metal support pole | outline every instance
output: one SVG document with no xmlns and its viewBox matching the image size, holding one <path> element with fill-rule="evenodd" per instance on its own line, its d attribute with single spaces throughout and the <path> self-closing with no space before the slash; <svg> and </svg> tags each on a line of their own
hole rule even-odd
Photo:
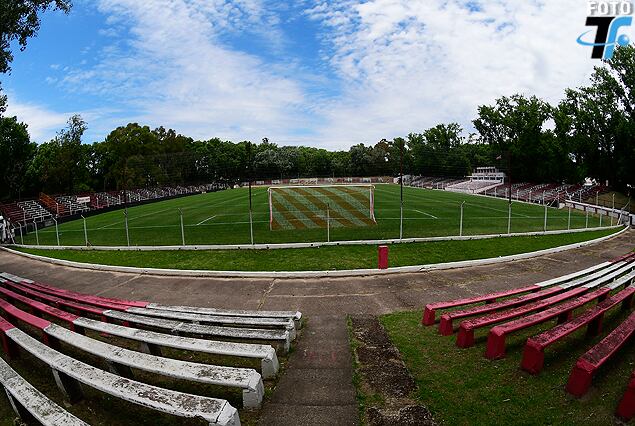
<svg viewBox="0 0 635 426">
<path fill-rule="evenodd" d="M 585 209 L 586 214 L 585 229 L 588 229 L 588 225 L 589 217 L 588 210 Z"/>
<path fill-rule="evenodd" d="M 510 234 L 511 234 L 511 221 L 512 205 L 510 202 L 508 205 L 508 224 L 507 233 Z"/>
<path fill-rule="evenodd" d="M 602 227 L 602 216 L 603 216 L 601 212 L 599 215 L 600 216 L 599 219 L 599 227 Z"/>
<path fill-rule="evenodd" d="M 59 234 L 58 223 L 56 219 L 54 217 L 53 219 L 55 224 L 56 238 L 57 242 L 57 246 L 60 246 L 60 241 Z"/>
<path fill-rule="evenodd" d="M 599 205 L 599 191 L 596 191 L 596 206 Z"/>
<path fill-rule="evenodd" d="M 22 226 L 20 223 L 19 228 L 21 244 L 24 245 L 23 235 Z"/>
<path fill-rule="evenodd" d="M 545 207 L 544 222 L 544 232 L 548 231 L 547 230 L 547 206 L 545 203 L 544 209 Z"/>
<path fill-rule="evenodd" d="M 327 212 L 326 210 L 327 216 L 327 242 L 330 242 L 330 208 L 328 203 L 327 205 Z"/>
<path fill-rule="evenodd" d="M 399 239 L 401 240 L 403 237 L 403 207 L 404 203 L 403 198 L 403 166 L 404 144 L 406 142 L 402 142 L 400 148 L 400 234 Z"/>
<path fill-rule="evenodd" d="M 33 221 L 35 229 L 36 239 L 36 245 L 40 246 L 37 224 L 35 221 Z"/>
<path fill-rule="evenodd" d="M 611 226 L 613 226 L 613 212 L 615 209 L 615 193 L 613 193 L 612 196 L 612 209 L 610 217 L 611 217 Z"/>
<path fill-rule="evenodd" d="M 182 245 L 184 246 L 186 245 L 185 242 L 184 225 L 183 220 L 183 214 L 181 208 L 178 208 L 178 210 L 180 217 L 180 225 L 181 229 Z"/>
<path fill-rule="evenodd" d="M 129 227 L 128 226 L 128 213 L 127 206 L 124 210 L 125 228 L 127 244 L 127 246 L 130 246 Z"/>
<path fill-rule="evenodd" d="M 85 240 L 85 245 L 88 246 L 88 238 L 87 231 L 86 220 L 84 216 L 82 214 L 81 217 L 83 220 L 83 224 Z"/>
<path fill-rule="evenodd" d="M 460 206 L 460 229 L 459 236 L 462 236 L 463 234 L 463 213 L 465 201 L 463 201 Z"/>
<path fill-rule="evenodd" d="M 568 225 L 567 230 L 570 230 L 571 228 L 571 208 L 569 205 L 568 210 Z"/>
</svg>

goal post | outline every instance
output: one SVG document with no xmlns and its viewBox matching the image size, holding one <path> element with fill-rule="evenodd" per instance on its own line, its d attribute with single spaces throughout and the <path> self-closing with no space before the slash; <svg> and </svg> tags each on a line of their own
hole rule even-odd
<svg viewBox="0 0 635 426">
<path fill-rule="evenodd" d="M 371 184 L 348 184 L 346 185 L 316 185 L 274 186 L 268 188 L 269 218 L 270 230 L 283 229 L 297 229 L 335 227 L 355 227 L 370 226 L 376 224 L 375 213 L 375 186 Z"/>
</svg>

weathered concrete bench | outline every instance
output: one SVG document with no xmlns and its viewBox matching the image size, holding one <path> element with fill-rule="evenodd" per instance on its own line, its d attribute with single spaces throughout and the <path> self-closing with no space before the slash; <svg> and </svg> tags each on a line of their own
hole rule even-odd
<svg viewBox="0 0 635 426">
<path fill-rule="evenodd" d="M 183 321 L 188 321 L 197 324 L 203 324 L 203 323 L 233 326 L 249 326 L 257 328 L 280 328 L 288 331 L 291 341 L 296 338 L 295 322 L 289 318 L 245 317 L 226 316 L 180 312 L 135 307 L 101 301 L 97 302 L 96 306 L 65 299 L 60 295 L 55 296 L 48 293 L 41 292 L 39 286 L 23 281 L 19 284 L 9 281 L 3 280 L 4 283 L 20 290 L 30 295 L 53 303 L 57 306 L 88 311 L 91 306 L 93 314 L 101 309 L 100 316 L 107 310 L 127 312 L 136 314 Z"/>
<path fill-rule="evenodd" d="M 298 327 L 299 326 L 303 315 L 297 311 L 268 311 L 246 310 L 239 310 L 199 307 L 185 306 L 175 306 L 152 303 L 144 301 L 136 301 L 88 295 L 59 288 L 43 283 L 37 282 L 7 273 L 1 273 L 0 277 L 4 277 L 17 283 L 25 283 L 37 286 L 40 290 L 51 294 L 73 299 L 80 302 L 113 309 L 113 305 L 117 305 L 180 312 L 186 312 L 205 315 L 217 315 L 239 317 L 272 318 L 293 319 Z"/>
<path fill-rule="evenodd" d="M 143 352 L 161 356 L 161 346 L 219 355 L 261 359 L 262 377 L 269 378 L 274 377 L 280 369 L 276 353 L 272 346 L 255 344 L 215 341 L 163 334 L 156 332 L 132 328 L 81 317 L 33 300 L 5 288 L 0 287 L 0 297 L 4 297 L 21 302 L 33 311 L 42 313 L 67 323 L 72 330 L 83 334 L 86 329 L 130 339 L 139 342 Z M 103 310 L 96 308 L 90 308 L 89 313 L 93 309 L 99 309 L 96 314 L 101 315 Z M 83 305 L 73 304 L 78 309 L 83 309 Z M 15 284 L 11 287 L 21 288 Z"/>
<path fill-rule="evenodd" d="M 185 334 L 203 336 L 212 336 L 248 340 L 271 341 L 281 345 L 284 351 L 288 352 L 290 348 L 290 335 L 288 331 L 284 330 L 253 329 L 249 328 L 237 328 L 195 324 L 181 321 L 150 317 L 117 311 L 108 310 L 103 313 L 109 318 L 120 321 L 127 326 L 131 324 L 142 325 L 167 330 L 178 335 Z"/>
<path fill-rule="evenodd" d="M 445 336 L 453 334 L 453 320 L 458 319 L 486 314 L 527 304 L 562 292 L 568 289 L 575 288 L 598 279 L 605 277 L 614 272 L 621 273 L 632 264 L 634 259 L 629 259 L 626 261 L 622 261 L 611 264 L 591 274 L 560 284 L 532 293 L 522 296 L 506 300 L 485 305 L 481 305 L 466 309 L 450 312 L 442 315 L 439 327 L 440 333 Z"/>
<path fill-rule="evenodd" d="M 280 345 L 286 353 L 290 348 L 291 335 L 287 330 L 261 329 L 226 327 L 196 324 L 174 320 L 145 316 L 129 313 L 126 311 L 120 311 L 108 309 L 97 312 L 107 320 L 115 320 L 123 322 L 126 327 L 132 324 L 147 326 L 161 329 L 168 330 L 172 333 L 180 334 L 184 333 L 197 335 L 223 337 L 245 340 L 252 340 L 273 341 Z M 27 289 L 28 285 L 24 284 L 20 284 L 11 286 L 31 295 L 35 295 L 34 291 Z M 0 287 L 0 294 L 6 294 L 6 289 Z M 6 280 L 0 279 L 0 284 L 7 285 Z M 81 309 L 81 305 L 75 304 L 76 309 Z M 35 305 L 39 309 L 45 309 L 47 308 Z M 71 322 L 77 318 L 71 318 Z M 60 303 L 59 301 L 53 300 L 55 302 Z"/>
<path fill-rule="evenodd" d="M 533 326 L 547 321 L 554 318 L 558 318 L 558 324 L 571 320 L 574 310 L 596 299 L 602 303 L 609 296 L 610 292 L 626 284 L 630 284 L 635 276 L 635 270 L 621 277 L 611 284 L 572 300 L 567 301 L 563 303 L 542 311 L 493 327 L 489 332 L 485 356 L 490 359 L 498 359 L 505 356 L 505 344 L 506 336 L 510 334 Z"/>
<path fill-rule="evenodd" d="M 610 262 L 606 262 L 596 265 L 590 268 L 560 277 L 538 283 L 525 287 L 501 291 L 480 296 L 464 298 L 454 300 L 431 303 L 425 306 L 422 320 L 422 324 L 428 326 L 433 325 L 436 321 L 436 311 L 456 307 L 471 305 L 480 303 L 491 304 L 502 298 L 528 293 L 536 292 L 547 287 L 562 283 L 591 273 L 610 265 Z"/>
<path fill-rule="evenodd" d="M 4 389 L 11 405 L 16 414 L 24 421 L 34 423 L 34 421 L 46 426 L 88 426 L 88 424 L 69 413 L 36 389 L 17 373 L 0 357 L 0 383 Z M 6 324 L 0 325 L 6 328 Z"/>
<path fill-rule="evenodd" d="M 243 403 L 246 408 L 258 408 L 261 404 L 264 394 L 264 389 L 260 374 L 252 369 L 215 366 L 165 358 L 146 353 L 133 351 L 96 340 L 71 331 L 58 325 L 34 316 L 17 308 L 4 300 L 0 300 L 0 309 L 14 318 L 42 331 L 45 335 L 45 342 L 55 348 L 62 342 L 105 360 L 111 372 L 127 378 L 133 378 L 131 367 L 164 376 L 214 385 L 239 388 L 243 390 Z"/>
<path fill-rule="evenodd" d="M 457 346 L 462 348 L 471 347 L 474 343 L 474 331 L 479 328 L 502 322 L 507 321 L 538 311 L 545 309 L 557 304 L 586 293 L 590 290 L 601 285 L 611 280 L 615 277 L 613 273 L 610 273 L 581 286 L 577 286 L 572 289 L 532 303 L 504 311 L 496 312 L 492 314 L 461 322 L 456 342 Z M 617 274 L 622 274 L 631 270 L 633 265 L 629 264 L 613 272 Z"/>
<path fill-rule="evenodd" d="M 592 379 L 597 370 L 603 366 L 630 338 L 635 332 L 635 311 L 622 323 L 603 339 L 578 359 L 570 374 L 566 387 L 567 392 L 577 397 L 581 397 L 587 392 L 591 385 Z"/>
<path fill-rule="evenodd" d="M 72 402 L 77 401 L 83 397 L 80 383 L 120 399 L 161 412 L 185 418 L 202 418 L 210 424 L 227 425 L 240 425 L 237 410 L 224 400 L 189 394 L 162 388 L 139 382 L 104 371 L 74 359 L 55 350 L 38 341 L 0 317 L 0 330 L 6 338 L 3 343 L 17 346 L 46 364 L 52 369 L 56 384 L 68 399 Z M 7 351 L 16 352 L 15 348 Z"/>
<path fill-rule="evenodd" d="M 526 342 L 521 363 L 521 368 L 526 371 L 532 374 L 537 374 L 542 371 L 544 364 L 544 352 L 547 347 L 561 340 L 581 328 L 587 325 L 587 335 L 597 335 L 601 331 L 602 319 L 605 313 L 614 307 L 621 303 L 626 309 L 632 307 L 633 299 L 635 292 L 635 286 L 630 286 L 625 289 L 588 310 L 572 320 L 559 325 L 536 336 L 530 337 Z"/>
</svg>

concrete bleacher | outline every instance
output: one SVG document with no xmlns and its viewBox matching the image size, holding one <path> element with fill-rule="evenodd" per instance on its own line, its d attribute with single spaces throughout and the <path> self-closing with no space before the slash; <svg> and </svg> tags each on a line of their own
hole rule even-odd
<svg viewBox="0 0 635 426">
<path fill-rule="evenodd" d="M 635 335 L 635 312 L 632 312 L 635 296 L 635 252 L 565 276 L 519 288 L 480 296 L 428 304 L 424 309 L 422 324 L 428 326 L 434 325 L 441 310 L 439 329 L 442 335 L 452 335 L 456 330 L 452 320 L 460 321 L 455 345 L 463 349 L 478 344 L 474 337 L 475 330 L 489 328 L 484 356 L 492 360 L 506 357 L 506 340 L 510 335 L 530 333 L 533 327 L 538 327 L 539 333 L 527 338 L 520 367 L 531 374 L 537 374 L 545 369 L 545 350 L 553 345 L 567 357 L 569 353 L 566 340 L 569 336 L 586 326 L 589 339 L 588 350 L 574 363 L 565 389 L 575 397 L 583 397 L 590 388 L 594 375 L 600 370 L 607 368 L 611 361 L 618 357 L 629 339 Z M 616 408 L 616 415 L 626 422 L 635 416 L 635 373 L 630 377 L 624 377 L 626 392 Z M 612 320 L 610 324 L 604 318 L 606 313 L 619 306 L 629 314 L 624 320 Z M 610 329 L 604 338 L 593 344 L 592 338 L 600 334 L 603 327 Z M 545 324 L 551 320 L 556 320 L 556 325 L 545 328 Z M 580 345 L 579 339 L 574 345 Z"/>
<path fill-rule="evenodd" d="M 41 222 L 47 219 L 52 218 L 52 214 L 41 205 L 38 201 L 34 200 L 30 200 L 26 201 L 21 201 L 17 203 L 17 206 L 21 208 L 23 211 L 26 222 Z"/>
<path fill-rule="evenodd" d="M 298 311 L 249 311 L 162 305 L 145 302 L 91 296 L 69 291 L 2 272 L 0 279 L 0 337 L 4 352 L 10 360 L 26 352 L 47 365 L 53 373 L 57 385 L 70 405 L 84 398 L 83 387 L 90 388 L 127 402 L 180 418 L 204 419 L 208 424 L 240 425 L 238 411 L 226 399 L 166 389 L 146 382 L 148 374 L 212 386 L 211 390 L 226 388 L 242 391 L 242 407 L 252 409 L 260 407 L 264 394 L 263 378 L 272 378 L 278 373 L 279 367 L 275 349 L 264 342 L 279 343 L 281 337 L 287 342 L 293 340 L 302 317 Z M 15 412 L 26 421 L 35 418 L 43 424 L 86 424 L 51 401 L 11 369 L 10 365 L 0 362 L 0 381 L 11 398 Z M 218 355 L 223 361 L 222 365 L 193 362 L 188 355 L 186 360 L 163 357 L 161 348 L 173 348 L 188 352 Z M 118 346 L 116 342 L 99 338 L 105 334 L 127 339 L 139 344 L 139 350 Z M 232 364 L 240 359 L 258 359 L 261 363 L 260 373 L 254 369 Z M 84 353 L 101 361 L 103 366 L 85 363 L 75 353 Z M 223 341 L 209 340 L 209 336 L 221 336 Z M 74 348 L 71 355 L 65 348 Z M 136 371 L 146 372 L 137 376 Z M 214 333 L 205 333 L 213 328 Z"/>
<path fill-rule="evenodd" d="M 61 196 L 55 197 L 56 202 L 65 206 L 65 210 L 68 214 L 73 215 L 73 214 L 82 213 L 90 210 L 90 206 L 86 203 L 82 203 L 78 202 L 78 197 L 76 196 L 64 195 L 66 196 Z"/>
</svg>

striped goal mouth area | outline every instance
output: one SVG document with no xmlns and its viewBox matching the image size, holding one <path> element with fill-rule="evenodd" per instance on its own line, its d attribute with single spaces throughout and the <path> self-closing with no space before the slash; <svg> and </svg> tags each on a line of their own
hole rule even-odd
<svg viewBox="0 0 635 426">
<path fill-rule="evenodd" d="M 270 220 L 270 230 L 277 230 L 310 229 L 314 228 L 359 227 L 372 226 L 376 224 L 374 209 L 374 185 L 315 185 L 313 186 L 296 186 L 272 187 L 268 189 Z"/>
</svg>

